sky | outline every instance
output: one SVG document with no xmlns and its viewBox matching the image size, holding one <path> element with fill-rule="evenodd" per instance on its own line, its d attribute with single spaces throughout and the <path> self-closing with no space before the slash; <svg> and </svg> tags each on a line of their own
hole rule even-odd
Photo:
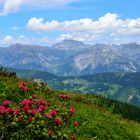
<svg viewBox="0 0 140 140">
<path fill-rule="evenodd" d="M 140 43 L 140 10 L 139 6 L 140 4 L 140 0 L 38 0 L 0 0 L 0 46 L 7 46 L 14 43 L 33 44 L 48 46 L 64 40 L 65 39 L 71 39 L 75 40 L 82 41 L 87 44 L 105 43 L 112 44 L 116 44 L 134 42 Z"/>
</svg>

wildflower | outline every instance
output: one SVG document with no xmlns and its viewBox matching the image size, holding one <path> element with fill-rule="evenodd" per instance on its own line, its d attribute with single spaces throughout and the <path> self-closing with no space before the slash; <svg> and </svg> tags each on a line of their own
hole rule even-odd
<svg viewBox="0 0 140 140">
<path fill-rule="evenodd" d="M 31 106 L 33 103 L 33 101 L 25 99 L 23 100 L 22 100 L 21 104 L 24 105 L 26 105 Z"/>
<path fill-rule="evenodd" d="M 4 109 L 5 107 L 4 106 L 0 106 L 0 111 Z"/>
<path fill-rule="evenodd" d="M 21 83 L 17 85 L 20 87 L 23 87 L 23 84 Z"/>
<path fill-rule="evenodd" d="M 13 111 L 13 109 L 11 108 L 5 108 L 4 106 L 0 106 L 0 112 L 1 114 L 12 113 Z"/>
<path fill-rule="evenodd" d="M 78 126 L 79 123 L 77 122 L 73 122 L 74 127 L 75 126 Z"/>
<path fill-rule="evenodd" d="M 22 87 L 22 90 L 24 91 L 28 91 L 31 90 L 27 87 Z"/>
<path fill-rule="evenodd" d="M 55 119 L 55 123 L 58 125 L 60 125 L 62 121 L 60 120 L 62 119 L 57 118 L 59 119 Z"/>
<path fill-rule="evenodd" d="M 36 109 L 32 109 L 31 112 L 34 116 L 37 112 L 37 110 Z"/>
<path fill-rule="evenodd" d="M 76 109 L 72 107 L 72 108 L 69 109 L 70 114 L 74 114 L 76 110 Z"/>
<path fill-rule="evenodd" d="M 57 115 L 57 111 L 54 110 L 54 111 L 49 112 L 49 115 L 54 117 L 55 116 Z"/>
<path fill-rule="evenodd" d="M 62 99 L 70 99 L 70 97 L 71 96 L 62 94 L 58 96 Z"/>
<path fill-rule="evenodd" d="M 26 86 L 27 82 L 23 82 L 18 85 L 22 90 L 23 91 L 27 91 L 31 90 L 27 87 Z"/>
<path fill-rule="evenodd" d="M 5 113 L 5 107 L 4 106 L 0 106 L 0 113 L 3 114 Z"/>
<path fill-rule="evenodd" d="M 50 136 L 54 133 L 53 132 L 51 128 L 48 132 L 48 133 Z"/>
<path fill-rule="evenodd" d="M 23 108 L 24 111 L 27 112 L 31 109 L 30 108 L 28 105 L 25 105 Z"/>
<path fill-rule="evenodd" d="M 73 135 L 72 138 L 72 140 L 76 140 L 76 135 Z"/>
<path fill-rule="evenodd" d="M 13 111 L 13 109 L 11 108 L 6 108 L 5 111 L 7 113 L 12 113 Z"/>
<path fill-rule="evenodd" d="M 47 103 L 42 99 L 39 99 L 37 102 L 38 106 L 42 105 L 45 106 L 46 106 Z"/>
<path fill-rule="evenodd" d="M 32 95 L 33 99 L 35 99 L 39 96 L 36 94 L 34 94 Z"/>
<path fill-rule="evenodd" d="M 11 103 L 10 102 L 9 100 L 5 100 L 4 102 L 3 100 L 3 105 L 6 106 L 7 106 Z"/>
<path fill-rule="evenodd" d="M 26 82 L 22 82 L 17 86 L 22 87 L 23 87 L 28 83 Z"/>
<path fill-rule="evenodd" d="M 15 109 L 14 112 L 16 115 L 19 115 L 20 111 L 19 109 Z"/>
<path fill-rule="evenodd" d="M 39 106 L 37 110 L 38 110 L 38 112 L 42 111 L 43 113 L 46 109 L 46 107 L 42 105 L 40 106 Z"/>
<path fill-rule="evenodd" d="M 33 120 L 33 117 L 29 117 L 28 120 L 30 122 L 34 121 Z"/>
</svg>

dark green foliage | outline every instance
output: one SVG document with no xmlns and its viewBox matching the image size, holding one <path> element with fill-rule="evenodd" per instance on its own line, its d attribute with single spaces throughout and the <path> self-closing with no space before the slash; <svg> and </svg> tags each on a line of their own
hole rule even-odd
<svg viewBox="0 0 140 140">
<path fill-rule="evenodd" d="M 8 70 L 2 67 L 0 67 L 0 77 L 16 77 L 16 73 L 15 72 L 11 72 L 7 71 Z"/>
<path fill-rule="evenodd" d="M 133 105 L 123 102 L 121 102 L 114 100 L 109 99 L 103 96 L 95 95 L 86 95 L 86 97 L 85 101 L 88 101 L 88 103 L 97 105 L 101 108 L 103 108 L 107 110 L 112 112 L 114 114 L 119 114 L 124 118 L 132 120 L 139 122 L 140 122 L 140 108 L 137 107 Z M 83 98 L 82 100 L 81 98 L 81 102 L 84 102 Z M 78 99 L 79 98 L 75 99 L 77 101 Z"/>
</svg>

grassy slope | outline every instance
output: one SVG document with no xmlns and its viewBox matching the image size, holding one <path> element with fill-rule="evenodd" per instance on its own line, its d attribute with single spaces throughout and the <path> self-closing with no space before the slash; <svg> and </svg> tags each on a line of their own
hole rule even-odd
<svg viewBox="0 0 140 140">
<path fill-rule="evenodd" d="M 101 103 L 105 100 L 107 104 L 108 103 L 110 102 L 115 104 L 116 102 L 111 101 L 107 99 L 101 98 L 98 96 L 94 96 L 77 94 L 73 93 L 65 92 L 65 93 L 70 95 L 71 97 L 70 103 L 77 108 L 77 111 L 74 117 L 74 119 L 79 121 L 80 125 L 79 126 L 79 132 L 78 139 L 81 140 L 96 139 L 107 140 L 111 139 L 120 140 L 125 140 L 125 139 L 129 140 L 138 139 L 140 135 L 140 124 L 133 120 L 133 116 L 130 121 L 129 119 L 124 119 L 122 114 L 120 115 L 119 116 L 116 112 L 114 115 L 113 111 L 112 106 L 109 107 L 110 104 L 106 105 Z M 17 84 L 22 80 L 14 78 L 1 78 L 0 81 L 0 104 L 5 98 L 10 99 L 15 101 L 15 103 L 20 101 L 20 99 L 26 97 L 26 95 L 20 95 L 17 92 L 16 87 L 17 89 Z M 57 99 L 58 94 L 62 93 L 62 91 L 54 91 L 52 98 L 51 96 L 51 101 L 55 103 L 56 102 L 58 101 L 58 97 Z M 38 90 L 39 97 L 48 100 L 48 96 L 44 93 L 42 91 Z M 130 110 L 131 114 L 133 113 L 130 106 L 126 104 L 125 103 L 125 108 Z M 29 87 L 32 87 L 31 83 Z M 140 118 L 138 118 L 138 121 L 140 121 Z"/>
<path fill-rule="evenodd" d="M 140 132 L 140 124 L 137 123 L 133 121 L 131 121 L 127 119 L 123 119 L 121 115 L 113 114 L 109 111 L 107 110 L 103 107 L 99 107 L 93 104 L 90 104 L 78 102 L 79 103 L 75 102 L 73 104 L 78 108 L 77 113 L 76 119 L 81 120 L 80 133 L 79 139 L 89 139 L 95 137 L 98 139 L 98 138 L 102 140 L 117 139 L 138 139 Z M 85 98 L 84 96 L 83 98 Z"/>
</svg>

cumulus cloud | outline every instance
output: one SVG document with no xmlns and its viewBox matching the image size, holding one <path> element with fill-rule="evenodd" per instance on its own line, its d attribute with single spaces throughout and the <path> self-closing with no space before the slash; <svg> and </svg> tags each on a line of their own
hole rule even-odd
<svg viewBox="0 0 140 140">
<path fill-rule="evenodd" d="M 34 17 L 35 18 L 31 18 L 28 23 L 28 28 L 35 31 L 45 31 L 43 30 L 47 31 L 51 31 L 56 29 L 57 28 L 58 28 L 59 23 L 55 20 L 54 20 L 50 22 L 43 23 L 43 18 L 40 18 L 38 19 Z"/>
<path fill-rule="evenodd" d="M 23 2 L 23 0 L 6 0 L 2 3 L 4 4 L 2 12 L 1 11 L 0 15 L 6 15 L 12 12 L 14 12 L 18 11 L 21 6 L 22 6 Z"/>
<path fill-rule="evenodd" d="M 60 22 L 56 20 L 50 21 L 46 21 L 44 20 L 46 19 L 33 17 L 34 18 L 29 19 L 27 26 L 29 30 L 40 32 L 60 31 L 65 32 L 57 38 L 59 39 L 57 40 L 68 39 L 76 39 L 82 41 L 92 41 L 96 39 L 98 41 L 104 38 L 108 39 L 107 40 L 112 39 L 116 40 L 117 37 L 117 40 L 120 36 L 120 38 L 123 36 L 139 36 L 140 34 L 140 18 L 134 19 L 121 19 L 121 18 L 118 14 L 114 13 L 108 13 L 101 17 L 100 17 L 96 20 L 94 20 L 90 18 L 86 18 L 77 20 L 65 21 Z"/>
<path fill-rule="evenodd" d="M 3 8 L 1 12 L 0 11 L 0 16 L 6 15 L 10 13 L 16 12 L 23 6 L 33 8 L 39 7 L 40 8 L 52 7 L 65 5 L 71 2 L 78 1 L 76 0 L 39 0 L 41 1 L 35 0 L 0 0 L 0 4 L 4 5 L 3 6 Z"/>
<path fill-rule="evenodd" d="M 81 32 L 86 32 L 84 31 L 98 33 L 108 31 L 113 31 L 120 32 L 121 30 L 125 30 L 128 32 L 129 30 L 127 29 L 136 29 L 132 32 L 136 31 L 136 33 L 140 33 L 140 18 L 136 19 L 128 19 L 124 20 L 120 19 L 118 15 L 117 14 L 107 13 L 107 14 L 102 17 L 101 17 L 97 20 L 93 21 L 95 20 L 88 18 L 76 20 L 66 21 L 60 22 L 55 20 L 51 21 L 47 21 L 45 22 L 43 18 L 38 18 L 34 17 L 29 20 L 27 26 L 30 30 L 37 31 L 49 31 L 58 30 L 65 31 L 69 31 L 74 32 L 72 31 Z"/>
<path fill-rule="evenodd" d="M 9 44 L 13 42 L 13 37 L 9 35 L 7 35 L 1 39 L 0 40 L 0 45 Z"/>
<path fill-rule="evenodd" d="M 3 40 L 4 42 L 8 42 L 13 40 L 13 37 L 9 35 L 8 35 L 4 37 Z"/>
</svg>

